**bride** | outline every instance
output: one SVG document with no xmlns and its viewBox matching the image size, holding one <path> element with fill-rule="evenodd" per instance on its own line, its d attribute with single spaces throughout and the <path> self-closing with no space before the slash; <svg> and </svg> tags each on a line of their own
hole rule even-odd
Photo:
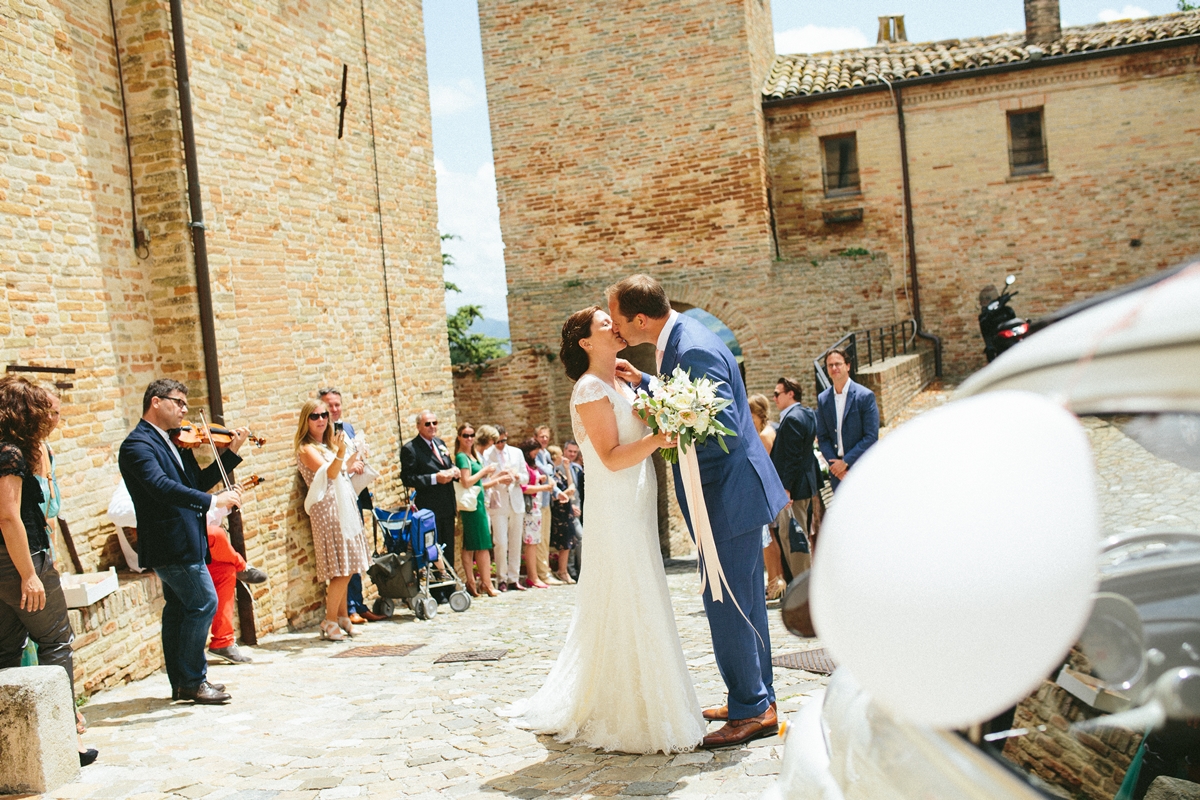
<svg viewBox="0 0 1200 800">
<path fill-rule="evenodd" d="M 560 355 L 568 376 L 577 381 L 571 399 L 572 427 L 588 468 L 584 511 L 587 564 L 581 571 L 572 621 L 562 650 L 541 691 L 500 713 L 520 717 L 516 724 L 539 733 L 554 734 L 558 740 L 629 753 L 679 752 L 693 749 L 704 736 L 705 726 L 682 651 L 658 545 L 656 476 L 649 457 L 657 448 L 675 446 L 665 435 L 654 435 L 632 412 L 633 391 L 615 377 L 617 353 L 628 345 L 613 329 L 609 315 L 596 306 L 572 314 L 563 327 Z"/>
</svg>

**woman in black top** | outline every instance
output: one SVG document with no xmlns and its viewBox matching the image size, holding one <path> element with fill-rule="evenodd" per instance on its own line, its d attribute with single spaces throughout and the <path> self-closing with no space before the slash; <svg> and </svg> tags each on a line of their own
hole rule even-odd
<svg viewBox="0 0 1200 800">
<path fill-rule="evenodd" d="M 50 395 L 21 377 L 7 376 L 0 378 L 0 594 L 0 669 L 19 666 L 26 636 L 37 642 L 39 664 L 61 666 L 66 672 L 73 692 L 72 632 L 68 619 L 65 598 L 51 557 L 47 522 L 40 506 L 44 499 L 36 474 L 42 458 L 41 444 L 53 428 Z M 81 765 L 95 761 L 96 750 L 80 750 Z"/>
</svg>

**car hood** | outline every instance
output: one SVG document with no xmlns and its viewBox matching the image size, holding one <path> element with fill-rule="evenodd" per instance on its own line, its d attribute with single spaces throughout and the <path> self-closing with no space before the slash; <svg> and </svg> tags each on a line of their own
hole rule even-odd
<svg viewBox="0 0 1200 800">
<path fill-rule="evenodd" d="M 1018 344 L 962 384 L 955 397 L 1005 389 L 1032 391 L 1059 400 L 1076 413 L 1200 412 L 1200 372 L 1183 366 L 1200 362 L 1200 259 L 1160 281 L 1087 308 L 1048 327 Z"/>
</svg>

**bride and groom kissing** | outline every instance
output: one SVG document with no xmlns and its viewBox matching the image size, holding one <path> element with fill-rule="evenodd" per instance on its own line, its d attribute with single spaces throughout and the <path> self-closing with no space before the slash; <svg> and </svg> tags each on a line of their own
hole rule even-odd
<svg viewBox="0 0 1200 800">
<path fill-rule="evenodd" d="M 762 529 L 789 502 L 752 423 L 743 382 L 731 351 L 705 325 L 672 310 L 663 286 L 654 277 L 633 274 L 607 289 L 608 310 L 595 306 L 576 312 L 563 324 L 560 357 L 568 376 L 576 381 L 570 404 L 573 431 L 589 469 L 584 514 L 589 561 L 578 582 L 576 604 L 564 645 L 541 690 L 501 712 L 526 728 L 579 744 L 628 753 L 677 752 L 737 745 L 777 732 L 777 723 L 763 580 Z M 703 377 L 722 382 L 717 393 L 733 402 L 718 416 L 737 436 L 725 438 L 726 453 L 712 436 L 705 445 L 694 445 L 716 552 L 702 555 L 701 568 L 708 578 L 703 596 L 717 666 L 727 688 L 726 705 L 701 711 L 683 655 L 658 545 L 656 476 L 649 458 L 656 449 L 677 445 L 667 434 L 653 434 L 632 409 L 636 389 L 647 388 L 651 377 L 617 356 L 626 346 L 655 343 L 659 375 L 681 367 L 694 379 Z M 679 504 L 695 536 L 677 464 L 675 480 Z M 725 595 L 714 602 L 712 580 L 720 580 Z M 708 721 L 725 723 L 708 734 Z"/>
</svg>

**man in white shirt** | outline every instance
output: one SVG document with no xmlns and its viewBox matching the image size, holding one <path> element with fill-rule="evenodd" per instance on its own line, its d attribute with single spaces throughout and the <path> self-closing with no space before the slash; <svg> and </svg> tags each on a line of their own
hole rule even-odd
<svg viewBox="0 0 1200 800">
<path fill-rule="evenodd" d="M 520 487 L 528 483 L 528 475 L 523 455 L 517 447 L 508 445 L 508 435 L 503 425 L 495 425 L 498 435 L 495 444 L 483 453 L 484 464 L 495 464 L 500 477 L 508 476 L 507 481 L 496 487 L 497 508 L 489 508 L 488 512 L 496 555 L 496 566 L 499 591 L 511 589 L 524 590 L 519 581 L 524 511 L 524 497 Z"/>
<path fill-rule="evenodd" d="M 844 349 L 835 348 L 826 355 L 825 364 L 832 386 L 819 394 L 817 406 L 817 441 L 822 454 L 829 464 L 832 486 L 835 491 L 855 462 L 878 440 L 879 414 L 874 393 L 850 379 L 850 362 Z"/>
</svg>

